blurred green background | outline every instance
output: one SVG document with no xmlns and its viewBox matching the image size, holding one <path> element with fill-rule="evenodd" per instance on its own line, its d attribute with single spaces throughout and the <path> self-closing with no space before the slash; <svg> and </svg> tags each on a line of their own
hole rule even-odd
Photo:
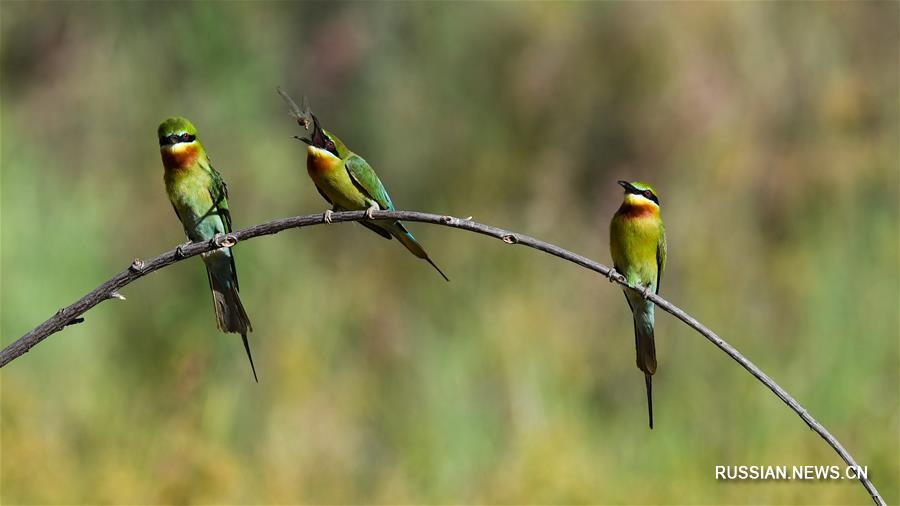
<svg viewBox="0 0 900 506">
<path fill-rule="evenodd" d="M 2 344 L 6 345 L 137 258 L 149 258 L 185 240 L 164 192 L 155 128 L 169 114 L 190 117 L 227 183 L 236 227 L 326 209 L 305 173 L 305 148 L 274 87 L 307 96 L 321 120 L 377 169 L 399 208 L 454 214 L 530 234 L 608 263 L 608 221 L 622 199 L 616 179 L 646 179 L 658 188 L 669 237 L 669 266 L 660 292 L 721 334 L 798 398 L 863 463 L 888 502 L 898 503 L 900 433 L 898 179 L 898 3 L 348 3 L 23 3 L 2 2 Z M 655 381 L 657 429 L 647 430 L 643 380 L 635 366 L 631 318 L 620 291 L 602 278 L 551 257 L 464 232 L 419 224 L 409 226 L 453 280 L 450 284 L 400 247 L 352 224 L 291 231 L 236 246 L 260 384 L 254 383 L 238 336 L 217 333 L 201 261 L 191 258 L 123 289 L 128 302 L 108 301 L 87 314 L 87 321 L 53 336 L 2 370 L 1 503 L 755 503 L 810 504 L 867 503 L 858 482 L 716 482 L 714 465 L 842 464 L 834 453 L 773 395 L 700 336 L 665 314 L 658 316 L 659 371 Z"/>
</svg>

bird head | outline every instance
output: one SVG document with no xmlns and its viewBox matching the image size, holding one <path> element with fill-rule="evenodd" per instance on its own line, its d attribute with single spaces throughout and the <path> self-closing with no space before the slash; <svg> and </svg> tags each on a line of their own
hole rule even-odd
<svg viewBox="0 0 900 506">
<path fill-rule="evenodd" d="M 197 131 L 193 124 L 185 118 L 181 117 L 170 117 L 163 121 L 158 128 L 158 137 L 161 148 L 173 147 L 180 144 L 186 144 L 195 143 L 197 136 Z"/>
<path fill-rule="evenodd" d="M 624 188 L 625 192 L 624 203 L 632 205 L 645 206 L 654 206 L 659 209 L 659 200 L 655 191 L 650 185 L 642 182 L 629 182 L 621 180 L 617 183 Z"/>
<path fill-rule="evenodd" d="M 295 138 L 302 141 L 310 146 L 308 150 L 310 156 L 327 159 L 333 157 L 340 159 L 345 158 L 351 153 L 338 138 L 326 130 L 322 128 L 318 118 L 312 113 L 306 97 L 302 97 L 302 108 L 296 104 L 290 96 L 280 88 L 276 88 L 278 92 L 289 106 L 291 114 L 302 128 L 311 132 L 309 137 L 294 136 Z"/>
<path fill-rule="evenodd" d="M 346 147 L 339 139 L 330 132 L 322 128 L 318 119 L 314 114 L 310 113 L 312 120 L 312 126 L 309 138 L 295 137 L 309 145 L 308 151 L 310 155 L 327 158 L 334 157 L 338 159 L 343 159 L 350 155 L 350 151 Z"/>
<path fill-rule="evenodd" d="M 190 121 L 182 117 L 169 117 L 158 126 L 158 138 L 164 166 L 168 168 L 186 167 L 194 163 L 202 151 L 202 147 L 197 136 L 197 130 Z"/>
</svg>

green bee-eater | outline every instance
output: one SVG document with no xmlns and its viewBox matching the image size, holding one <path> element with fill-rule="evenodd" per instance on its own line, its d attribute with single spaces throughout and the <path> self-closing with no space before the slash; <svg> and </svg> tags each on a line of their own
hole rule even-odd
<svg viewBox="0 0 900 506">
<path fill-rule="evenodd" d="M 644 286 L 644 293 L 629 289 L 624 290 L 627 301 L 633 314 L 637 367 L 644 373 L 648 405 L 649 425 L 653 429 L 652 388 L 652 377 L 657 367 L 654 337 L 654 305 L 643 296 L 651 291 L 658 293 L 666 261 L 666 238 L 657 195 L 651 186 L 640 182 L 629 183 L 625 181 L 617 181 L 625 190 L 624 201 L 613 217 L 610 226 L 610 248 L 615 270 L 624 276 L 629 284 Z"/>
<path fill-rule="evenodd" d="M 194 242 L 208 241 L 220 234 L 226 234 L 232 232 L 232 222 L 227 200 L 227 187 L 221 176 L 212 166 L 192 123 L 185 118 L 171 117 L 162 122 L 157 130 L 164 170 L 164 178 L 167 194 L 188 238 Z M 252 326 L 240 299 L 238 281 L 233 252 L 230 247 L 223 247 L 201 255 L 206 267 L 213 299 L 218 328 L 225 332 L 241 334 L 254 377 L 258 381 L 246 333 L 252 331 Z"/>
<path fill-rule="evenodd" d="M 371 220 L 373 210 L 395 210 L 394 206 L 386 190 L 373 169 L 363 158 L 349 150 L 343 142 L 330 132 L 321 128 L 319 121 L 306 107 L 303 111 L 281 90 L 277 90 L 288 103 L 294 116 L 300 125 L 308 130 L 312 119 L 312 132 L 309 138 L 296 137 L 308 144 L 307 153 L 307 170 L 319 193 L 333 208 L 325 211 L 325 221 L 330 223 L 332 211 L 355 210 L 366 210 Z M 358 222 L 386 239 L 396 238 L 415 256 L 428 262 L 448 281 L 447 277 L 437 266 L 414 237 L 398 219 L 394 221 L 364 221 Z"/>
</svg>

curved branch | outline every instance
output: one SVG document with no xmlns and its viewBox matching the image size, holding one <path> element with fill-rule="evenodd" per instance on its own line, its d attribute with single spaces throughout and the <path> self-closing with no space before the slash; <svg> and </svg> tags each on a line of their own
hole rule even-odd
<svg viewBox="0 0 900 506">
<path fill-rule="evenodd" d="M 261 236 L 275 234 L 285 230 L 323 224 L 325 219 L 322 213 L 281 219 L 253 226 L 207 242 L 194 243 L 168 251 L 148 261 L 136 260 L 127 268 L 68 307 L 61 309 L 52 317 L 0 351 L 0 367 L 3 367 L 49 336 L 78 321 L 80 315 L 107 299 L 122 298 L 118 290 L 143 276 L 180 261 L 234 242 L 242 241 Z M 374 211 L 374 219 L 396 219 L 435 224 L 465 230 L 500 239 L 508 244 L 520 244 L 555 256 L 596 272 L 625 287 L 629 287 L 624 277 L 606 266 L 552 244 L 541 241 L 529 236 L 464 219 L 443 215 L 404 211 Z M 834 436 L 785 390 L 732 346 L 688 314 L 673 304 L 653 293 L 646 293 L 646 298 L 702 335 L 733 359 L 774 393 L 814 431 L 828 443 L 849 466 L 859 467 L 856 461 Z M 332 216 L 332 222 L 360 221 L 366 219 L 365 211 L 336 212 Z M 876 504 L 885 504 L 875 487 L 866 476 L 860 476 L 859 480 Z"/>
</svg>

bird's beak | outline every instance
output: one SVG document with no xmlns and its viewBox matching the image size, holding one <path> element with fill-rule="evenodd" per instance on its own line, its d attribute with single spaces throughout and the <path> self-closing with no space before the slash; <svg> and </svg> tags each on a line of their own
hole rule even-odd
<svg viewBox="0 0 900 506">
<path fill-rule="evenodd" d="M 635 191 L 635 187 L 630 183 L 626 181 L 622 180 L 620 180 L 616 182 L 624 188 L 626 192 L 631 192 Z"/>
<path fill-rule="evenodd" d="M 310 145 L 312 144 L 312 141 L 308 138 L 297 136 L 292 137 L 294 138 L 301 141 L 302 141 L 307 144 Z"/>
<path fill-rule="evenodd" d="M 168 136 L 162 137 L 159 139 L 160 147 L 170 147 L 178 142 L 178 135 L 170 135 Z"/>
<path fill-rule="evenodd" d="M 310 114 L 313 120 L 313 130 L 311 135 L 309 144 L 317 147 L 321 148 L 325 146 L 325 136 L 321 128 L 317 118 L 314 114 Z"/>
</svg>

